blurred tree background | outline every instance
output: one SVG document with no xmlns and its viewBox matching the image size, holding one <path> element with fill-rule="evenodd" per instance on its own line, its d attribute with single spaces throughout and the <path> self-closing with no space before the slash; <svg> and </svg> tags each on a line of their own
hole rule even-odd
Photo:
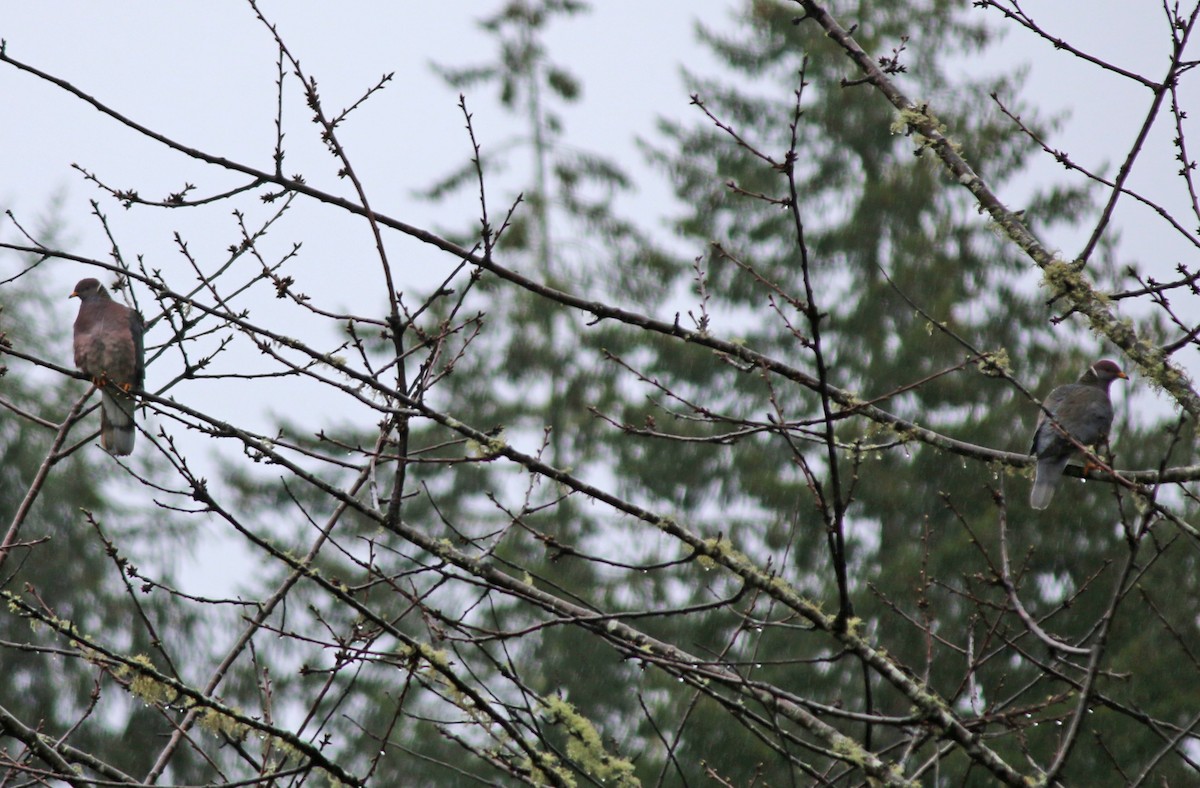
<svg viewBox="0 0 1200 788">
<path fill-rule="evenodd" d="M 945 168 L 945 157 L 921 124 L 941 129 L 995 194 L 1033 167 L 1057 119 L 1019 101 L 1021 74 L 978 72 L 998 42 L 995 21 L 962 2 L 921 0 L 868 3 L 843 22 L 880 70 L 863 80 L 811 3 L 746 0 L 732 25 L 698 27 L 721 73 L 685 71 L 696 114 L 641 145 L 679 199 L 670 240 L 621 213 L 621 197 L 637 185 L 623 164 L 573 144 L 566 113 L 588 87 L 546 42 L 553 25 L 586 23 L 589 5 L 571 0 L 509 0 L 479 20 L 495 49 L 471 62 L 439 62 L 435 72 L 460 92 L 476 156 L 420 194 L 448 211 L 443 230 L 412 230 L 368 202 L 319 91 L 280 37 L 281 95 L 296 82 L 373 232 L 415 235 L 459 262 L 436 288 L 378 287 L 376 269 L 356 270 L 374 299 L 352 315 L 333 310 L 289 275 L 295 251 L 272 255 L 273 219 L 231 244 L 227 261 L 193 261 L 202 281 L 115 258 L 150 315 L 163 315 L 159 367 L 180 393 L 146 399 L 161 422 L 243 444 L 211 486 L 162 431 L 129 473 L 153 500 L 112 506 L 105 488 L 126 473 L 87 443 L 62 454 L 46 486 L 34 481 L 52 435 L 79 395 L 47 370 L 3 377 L 6 512 L 21 534 L 0 565 L 13 608 L 2 620 L 6 769 L 36 775 L 34 760 L 69 780 L 18 722 L 45 733 L 65 760 L 117 781 L 305 783 L 318 769 L 340 784 L 930 784 L 1184 782 L 1195 777 L 1196 704 L 1178 682 L 1199 669 L 1192 494 L 1183 482 L 1160 491 L 1153 474 L 1092 483 L 1067 478 L 1047 511 L 1029 509 L 1027 453 L 1041 396 L 1106 356 L 1135 371 L 1123 347 L 1087 331 L 1075 293 L 1035 286 L 1029 257 Z M 316 427 L 302 396 L 288 396 L 273 435 L 216 420 L 184 395 L 201 370 L 183 349 L 215 337 L 249 338 L 262 358 L 229 378 L 279 377 L 328 389 L 341 405 Z M 188 511 L 237 531 L 261 565 L 246 599 L 212 601 L 171 592 L 171 552 L 187 548 Z M 1194 297 L 1192 274 L 1166 289 L 1120 265 L 1112 234 L 1075 269 L 1126 313 L 1129 327 L 1158 347 L 1182 330 L 1164 295 Z M 1182 471 L 1196 462 L 1191 419 L 1141 414 L 1129 396 L 1114 429 L 1112 467 Z M 70 358 L 65 336 L 31 334 L 51 307 L 36 268 L 0 288 L 12 364 Z M 1018 218 L 1036 234 L 1096 221 L 1108 190 L 1078 177 L 1027 197 Z M 492 141 L 472 125 L 473 96 L 495 95 L 520 132 Z M 266 291 L 315 333 L 296 334 L 233 302 L 246 290 Z M 342 210 L 343 203 L 298 179 L 231 166 L 261 186 Z M 904 114 L 878 95 L 886 78 L 923 103 Z M 71 248 L 53 225 L 32 233 L 47 250 Z M 157 569 L 153 584 L 125 563 L 130 550 Z M 482 216 L 465 219 L 449 209 L 477 196 Z M 153 207 L 134 192 L 111 190 L 124 203 Z M 37 500 L 27 518 L 15 514 L 28 493 Z M 1168 9 L 1184 32 L 1196 19 Z"/>
<path fill-rule="evenodd" d="M 96 427 L 87 421 L 47 455 L 58 425 L 34 419 L 37 413 L 69 414 L 79 407 L 95 416 L 96 398 L 83 402 L 83 385 L 67 385 L 51 374 L 15 374 L 6 366 L 0 368 L 0 399 L 9 414 L 0 421 L 0 512 L 5 523 L 7 555 L 0 578 L 4 590 L 29 592 L 41 608 L 91 634 L 100 634 L 129 652 L 164 655 L 159 638 L 183 643 L 203 638 L 202 616 L 163 593 L 148 593 L 134 573 L 141 562 L 152 563 L 161 582 L 171 587 L 178 553 L 189 546 L 190 529 L 185 522 L 137 502 L 124 500 L 119 487 L 120 469 L 99 453 L 73 450 Z M 0 617 L 0 642 L 4 644 L 0 688 L 0 731 L 20 723 L 40 731 L 70 732 L 69 746 L 83 752 L 102 752 L 117 769 L 134 773 L 151 769 L 156 749 L 145 745 L 170 733 L 170 724 L 130 694 L 99 692 L 104 670 L 84 659 L 63 659 L 57 634 L 14 615 Z M 43 256 L 2 254 L 6 272 L 23 272 L 5 282 L 0 342 L 71 368 L 69 323 L 44 318 L 69 310 L 68 292 L 56 292 Z M 48 206 L 33 231 L 51 247 L 65 248 L 73 242 L 57 201 Z M 184 752 L 174 767 L 182 779 L 199 779 L 196 758 Z M 49 474 L 52 490 L 39 495 L 35 480 Z M 103 720 L 103 725 L 80 724 L 89 718 Z M 25 527 L 18 535 L 11 529 L 23 519 Z M 152 458 L 138 462 L 153 469 Z"/>
</svg>

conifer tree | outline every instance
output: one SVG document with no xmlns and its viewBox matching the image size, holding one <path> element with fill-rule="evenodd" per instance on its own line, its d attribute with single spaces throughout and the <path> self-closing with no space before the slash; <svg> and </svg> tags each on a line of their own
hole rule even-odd
<svg viewBox="0 0 1200 788">
<path fill-rule="evenodd" d="M 1074 380 L 1100 353 L 1113 353 L 1055 318 L 1054 304 L 1028 286 L 1027 259 L 980 218 L 974 201 L 904 129 L 893 109 L 851 78 L 844 53 L 813 23 L 798 23 L 795 3 L 749 2 L 742 6 L 737 33 L 703 27 L 701 34 L 736 79 L 689 75 L 696 102 L 706 117 L 696 123 L 664 127 L 673 144 L 658 146 L 655 158 L 673 178 L 684 206 L 678 231 L 709 248 L 701 265 L 704 303 L 713 317 L 705 326 L 793 364 L 901 417 L 968 443 L 1026 453 L 1038 406 L 1016 392 L 995 363 L 1043 396 L 1053 385 Z M 832 567 L 844 560 L 853 612 L 898 661 L 954 702 L 1005 716 L 1044 668 L 1036 659 L 1015 667 L 993 658 L 1022 628 L 988 611 L 989 560 L 998 560 L 997 495 L 1009 501 L 1007 543 L 1027 601 L 1046 611 L 1073 600 L 1062 635 L 1081 638 L 1110 601 L 1106 593 L 1080 594 L 1113 558 L 1112 489 L 1071 485 L 1069 501 L 1042 515 L 1025 508 L 1026 477 L 956 457 L 867 422 L 846 419 L 837 425 L 839 487 L 819 443 L 820 402 L 813 392 L 773 387 L 732 367 L 698 366 L 696 358 L 667 345 L 642 372 L 704 409 L 675 406 L 710 427 L 677 429 L 686 436 L 730 434 L 738 425 L 799 424 L 790 438 L 763 428 L 749 433 L 724 454 L 706 453 L 678 462 L 690 446 L 622 442 L 621 467 L 632 479 L 659 468 L 663 504 L 673 504 L 761 561 L 777 559 L 779 571 L 833 606 L 841 582 Z M 867 51 L 892 53 L 883 63 L 911 95 L 927 96 L 979 171 L 999 185 L 1028 166 L 1035 151 L 987 97 L 1015 95 L 1019 84 L 1010 73 L 965 79 L 951 64 L 978 57 L 992 41 L 992 30 L 964 19 L 955 3 L 895 2 L 859 7 L 855 37 Z M 861 667 L 817 644 L 769 630 L 737 652 L 768 666 L 752 675 L 817 692 L 828 704 L 901 715 L 911 706 L 904 698 L 865 687 Z M 1039 233 L 1077 219 L 1091 202 L 1081 187 L 1065 187 L 1032 196 L 1024 214 Z M 1159 427 L 1125 421 L 1119 426 L 1121 459 L 1132 468 Z M 1112 768 L 1101 747 L 1083 748 L 1066 773 L 1085 782 Z M 993 686 L 1013 687 L 1013 698 L 972 695 L 980 685 L 963 685 L 961 660 L 976 659 Z M 729 732 L 714 721 L 690 727 L 694 752 L 728 749 Z M 845 506 L 845 532 L 832 539 L 821 511 L 840 495 Z M 647 405 L 626 410 L 624 423 L 667 422 L 670 411 Z M 1045 757 L 1057 745 L 1050 725 L 1021 742 Z M 779 173 L 789 144 L 797 153 L 794 194 Z M 752 758 L 723 774 L 745 780 L 757 766 Z M 713 649 L 739 625 L 729 622 L 711 634 Z M 1141 747 L 1162 746 L 1153 733 L 1140 731 Z M 932 645 L 944 632 L 953 656 Z M 798 200 L 803 236 L 788 205 Z M 1021 107 L 1023 121 L 1036 126 L 1036 113 Z M 1019 759 L 1018 741 L 1000 751 Z M 781 764 L 770 780 L 782 780 L 789 769 Z"/>
</svg>

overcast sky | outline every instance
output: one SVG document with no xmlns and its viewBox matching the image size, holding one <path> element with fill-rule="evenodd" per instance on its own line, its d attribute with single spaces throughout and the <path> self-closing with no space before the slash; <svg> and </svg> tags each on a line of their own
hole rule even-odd
<svg viewBox="0 0 1200 788">
<path fill-rule="evenodd" d="M 71 82 L 146 125 L 193 146 L 266 167 L 273 143 L 274 49 L 267 33 L 242 2 L 76 2 L 6 3 L 0 29 L 12 55 Z M 345 127 L 346 140 L 377 204 L 392 214 L 422 226 L 463 213 L 412 199 L 412 191 L 461 163 L 468 150 L 455 95 L 427 67 L 431 61 L 460 65 L 487 59 L 494 47 L 473 22 L 500 3 L 479 1 L 458 3 L 376 2 L 349 3 L 266 2 L 262 5 L 309 73 L 317 77 L 328 107 L 345 106 L 387 71 L 397 79 Z M 696 20 L 720 30 L 732 27 L 732 0 L 603 0 L 590 13 L 555 24 L 548 36 L 552 57 L 568 65 L 584 81 L 585 101 L 567 116 L 568 140 L 579 147 L 606 153 L 636 173 L 643 166 L 632 140 L 638 136 L 653 138 L 656 117 L 695 117 L 679 75 L 680 63 L 702 74 L 716 72 L 714 60 L 694 39 Z M 96 192 L 67 167 L 73 161 L 149 195 L 174 191 L 188 174 L 213 176 L 212 170 L 161 150 L 48 85 L 8 68 L 0 70 L 7 119 L 0 127 L 0 203 L 26 216 L 39 210 L 55 188 L 69 187 L 68 216 L 79 217 Z M 1049 113 L 1069 109 L 1073 117 L 1052 142 L 1097 169 L 1134 137 L 1150 94 L 1014 29 L 983 65 L 1029 64 L 1026 98 Z M 1159 76 L 1166 69 L 1164 25 L 1156 4 L 1090 0 L 1042 0 L 1022 5 L 1049 29 L 1129 70 Z M 468 96 L 484 145 L 510 128 L 486 89 Z M 289 143 L 290 163 L 312 178 L 332 169 L 312 140 L 299 140 L 295 124 Z M 660 216 L 669 211 L 669 193 L 659 177 L 638 177 L 648 214 Z M 1172 171 L 1169 147 L 1158 153 L 1151 147 L 1134 183 Z M 95 226 L 72 226 L 93 250 L 101 237 Z M 1047 159 L 1044 178 L 1061 176 L 1061 170 Z"/>
<path fill-rule="evenodd" d="M 10 55 L 70 82 L 143 124 L 195 148 L 271 169 L 276 49 L 244 2 L 129 0 L 119 3 L 76 0 L 69 2 L 5 3 L 0 28 Z M 459 204 L 432 206 L 412 196 L 471 155 L 455 93 L 431 73 L 429 62 L 460 66 L 489 59 L 494 47 L 472 21 L 500 4 L 499 2 L 263 2 L 264 9 L 310 75 L 317 77 L 326 106 L 334 110 L 353 102 L 386 71 L 396 79 L 343 127 L 342 136 L 378 210 L 418 226 L 461 228 L 476 215 L 475 196 L 465 192 Z M 662 228 L 677 209 L 661 176 L 648 170 L 634 144 L 635 137 L 654 139 L 657 118 L 695 118 L 678 70 L 683 62 L 697 73 L 718 73 L 714 59 L 694 40 L 695 21 L 720 29 L 733 25 L 730 0 L 598 0 L 592 13 L 556 24 L 548 39 L 552 58 L 569 66 L 584 84 L 584 102 L 565 116 L 569 143 L 611 157 L 635 174 L 639 195 L 622 206 L 651 228 Z M 151 143 L 51 86 L 8 67 L 0 67 L 4 120 L 0 124 L 0 206 L 32 224 L 55 192 L 65 189 L 64 211 L 77 253 L 105 259 L 109 248 L 86 203 L 101 194 L 69 167 L 75 161 L 120 188 L 135 188 L 144 196 L 163 197 L 190 181 L 208 194 L 238 181 Z M 1026 101 L 1051 114 L 1072 113 L 1051 143 L 1091 167 L 1113 173 L 1149 106 L 1149 91 L 1103 73 L 1015 28 L 983 66 L 1029 65 Z M 1095 0 L 1042 0 L 1022 5 L 1055 33 L 1128 69 L 1158 78 L 1166 69 L 1165 29 L 1159 4 Z M 126 254 L 144 253 L 156 268 L 182 264 L 171 236 L 178 229 L 197 255 L 218 258 L 236 237 L 230 212 L 132 211 L 104 202 Z M 305 233 L 300 285 L 354 303 L 354 287 L 339 272 L 347 256 L 371 255 L 368 236 L 349 220 L 341 225 L 323 210 L 320 233 Z M 1126 201 L 1118 215 L 1127 260 L 1166 274 L 1177 262 L 1196 263 L 1195 250 L 1171 238 L 1148 210 Z M 1171 129 L 1160 122 L 1130 185 L 1156 194 L 1183 216 L 1186 197 L 1172 180 Z M 346 192 L 305 123 L 292 123 L 286 172 L 302 172 L 313 182 Z M 489 87 L 468 98 L 483 145 L 512 133 L 512 122 L 497 109 Z M 415 282 L 444 271 L 453 261 L 418 245 L 397 243 L 397 255 Z M 1025 180 L 1000 196 L 1019 207 L 1023 189 L 1064 177 L 1063 169 L 1047 157 Z M 1073 256 L 1084 234 L 1081 230 L 1045 240 Z M 84 272 L 74 265 L 55 263 L 66 291 Z M 1187 81 L 1181 96 L 1200 116 L 1200 93 Z M 294 87 L 287 99 L 296 120 L 306 112 Z M 248 406 L 241 398 L 213 404 L 236 412 Z M 0 238 L 19 240 L 7 220 L 0 218 Z M 61 320 L 71 320 L 76 305 L 63 301 Z"/>
</svg>

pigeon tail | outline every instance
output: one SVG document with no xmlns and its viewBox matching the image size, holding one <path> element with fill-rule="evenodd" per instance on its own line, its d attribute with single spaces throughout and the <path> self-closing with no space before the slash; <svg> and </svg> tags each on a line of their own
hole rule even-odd
<svg viewBox="0 0 1200 788">
<path fill-rule="evenodd" d="M 103 391 L 101 401 L 101 442 L 104 449 L 113 455 L 124 456 L 132 454 L 136 433 L 134 418 L 135 402 L 131 396 Z"/>
<path fill-rule="evenodd" d="M 1055 493 L 1066 466 L 1069 458 L 1049 458 L 1039 460 L 1036 468 L 1035 479 L 1030 495 L 1030 506 L 1034 509 L 1043 510 L 1048 507 Z"/>
</svg>

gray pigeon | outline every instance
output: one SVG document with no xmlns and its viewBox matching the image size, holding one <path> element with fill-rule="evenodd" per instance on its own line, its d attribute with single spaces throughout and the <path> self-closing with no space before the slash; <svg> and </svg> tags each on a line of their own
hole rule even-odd
<svg viewBox="0 0 1200 788">
<path fill-rule="evenodd" d="M 100 282 L 93 278 L 85 278 L 78 283 L 70 296 L 80 298 L 80 309 L 74 325 L 74 357 L 76 366 L 93 380 L 101 392 L 101 440 L 103 448 L 113 454 L 123 456 L 132 453 L 136 433 L 134 422 L 134 390 L 143 387 L 144 373 L 143 320 L 137 312 L 113 300 Z"/>
<path fill-rule="evenodd" d="M 1100 443 L 1107 438 L 1113 418 L 1113 409 L 1109 394 L 1110 384 L 1117 379 L 1126 379 L 1127 375 L 1112 360 L 1099 360 L 1087 369 L 1077 382 L 1056 387 L 1043 401 L 1044 411 L 1040 412 L 1030 452 L 1038 458 L 1033 486 L 1030 495 L 1030 507 L 1041 510 L 1048 506 L 1056 490 L 1068 462 L 1079 450 L 1064 434 L 1064 430 L 1081 445 L 1090 446 Z"/>
</svg>

